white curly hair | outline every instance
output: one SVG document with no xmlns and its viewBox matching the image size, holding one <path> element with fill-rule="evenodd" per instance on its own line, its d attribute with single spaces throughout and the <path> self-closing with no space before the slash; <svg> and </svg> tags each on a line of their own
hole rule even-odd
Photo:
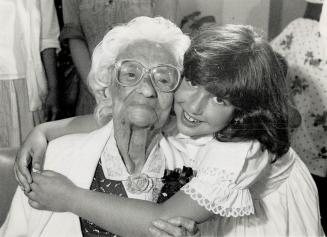
<svg viewBox="0 0 327 237">
<path fill-rule="evenodd" d="M 161 17 L 156 17 L 154 18 L 142 16 L 135 18 L 126 24 L 117 26 L 108 32 L 94 50 L 92 58 L 92 64 L 88 79 L 89 86 L 95 97 L 97 102 L 97 106 L 94 113 L 96 120 L 102 125 L 107 123 L 111 119 L 112 109 L 112 100 L 107 88 L 110 86 L 113 76 L 115 76 L 110 69 L 116 62 L 118 56 L 121 51 L 134 42 L 141 40 L 146 40 L 151 42 L 163 44 L 167 45 L 175 57 L 178 69 L 182 69 L 183 65 L 183 60 L 184 54 L 190 45 L 190 38 L 181 31 L 180 28 L 170 21 Z"/>
</svg>

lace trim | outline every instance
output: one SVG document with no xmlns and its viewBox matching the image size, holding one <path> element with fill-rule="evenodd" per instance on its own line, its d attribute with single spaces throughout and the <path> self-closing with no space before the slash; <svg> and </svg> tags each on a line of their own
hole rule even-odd
<svg viewBox="0 0 327 237">
<path fill-rule="evenodd" d="M 196 160 L 192 158 L 188 157 L 185 157 L 187 158 L 183 161 L 185 162 L 184 166 L 189 167 L 194 167 L 194 166 Z"/>
<path fill-rule="evenodd" d="M 254 209 L 253 205 L 247 205 L 247 206 L 232 208 L 234 207 L 224 207 L 220 205 L 216 202 L 211 202 L 207 199 L 201 194 L 197 192 L 194 188 L 191 188 L 188 184 L 181 188 L 187 195 L 188 193 L 193 200 L 197 201 L 200 206 L 204 207 L 215 214 L 226 217 L 237 217 L 248 216 L 252 214 L 254 214 Z"/>
<path fill-rule="evenodd" d="M 197 175 L 198 176 L 204 175 L 209 176 L 213 176 L 218 177 L 222 180 L 234 180 L 235 176 L 235 173 L 233 172 L 227 171 L 223 169 L 207 167 L 206 167 L 198 170 Z"/>
</svg>

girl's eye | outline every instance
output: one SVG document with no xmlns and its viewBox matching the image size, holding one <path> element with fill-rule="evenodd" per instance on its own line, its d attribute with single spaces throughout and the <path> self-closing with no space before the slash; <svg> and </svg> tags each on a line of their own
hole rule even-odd
<svg viewBox="0 0 327 237">
<path fill-rule="evenodd" d="M 215 103 L 221 105 L 225 105 L 226 103 L 224 102 L 226 101 L 221 98 L 215 96 L 215 97 L 212 98 L 214 102 Z"/>
</svg>

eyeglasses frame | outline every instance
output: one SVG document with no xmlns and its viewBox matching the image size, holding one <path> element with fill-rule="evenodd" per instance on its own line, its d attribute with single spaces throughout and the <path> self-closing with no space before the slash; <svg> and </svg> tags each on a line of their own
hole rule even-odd
<svg viewBox="0 0 327 237">
<path fill-rule="evenodd" d="M 114 65 L 115 75 L 115 79 L 118 84 L 125 87 L 128 87 L 137 85 L 143 78 L 146 72 L 147 73 L 151 76 L 150 77 L 152 85 L 160 91 L 163 92 L 172 92 L 176 90 L 180 84 L 181 82 L 181 77 L 182 73 L 180 69 L 179 70 L 176 66 L 169 64 L 160 64 L 156 66 L 149 68 L 145 66 L 140 62 L 134 59 L 121 59 L 123 60 L 118 60 Z M 155 82 L 153 75 L 153 71 L 156 67 L 157 68 L 162 66 L 168 66 L 173 68 L 176 69 L 178 77 L 178 79 L 176 84 L 173 89 L 169 90 L 163 90 L 159 88 Z M 137 80 L 132 84 L 126 85 L 128 84 L 121 83 L 118 79 L 119 75 L 119 71 L 121 67 L 124 62 L 134 62 L 142 66 L 142 73 L 138 80 Z"/>
</svg>

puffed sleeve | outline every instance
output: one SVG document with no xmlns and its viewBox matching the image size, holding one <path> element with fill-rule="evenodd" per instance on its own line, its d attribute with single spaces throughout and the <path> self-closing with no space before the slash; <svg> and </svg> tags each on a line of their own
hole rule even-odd
<svg viewBox="0 0 327 237">
<path fill-rule="evenodd" d="M 61 40 L 73 38 L 74 39 L 85 39 L 84 34 L 81 26 L 80 19 L 80 9 L 79 11 L 80 0 L 65 0 L 63 1 L 62 2 L 62 6 L 63 14 L 64 26 L 61 32 L 60 38 Z"/>
<path fill-rule="evenodd" d="M 201 155 L 196 159 L 200 161 L 194 166 L 198 173 L 191 181 L 181 189 L 199 204 L 215 214 L 227 217 L 231 216 L 235 217 L 254 214 L 254 209 L 251 194 L 249 188 L 260 176 L 263 172 L 268 163 L 269 159 L 268 152 L 261 149 L 260 143 L 256 141 L 248 142 L 227 143 L 215 141 L 204 148 L 206 150 L 197 153 Z"/>
<path fill-rule="evenodd" d="M 40 2 L 41 24 L 41 41 L 40 39 L 41 47 L 41 51 L 48 48 L 55 48 L 59 49 L 60 48 L 59 41 L 59 34 L 60 32 L 59 27 L 58 20 L 54 4 L 54 1 L 42 0 Z"/>
</svg>

